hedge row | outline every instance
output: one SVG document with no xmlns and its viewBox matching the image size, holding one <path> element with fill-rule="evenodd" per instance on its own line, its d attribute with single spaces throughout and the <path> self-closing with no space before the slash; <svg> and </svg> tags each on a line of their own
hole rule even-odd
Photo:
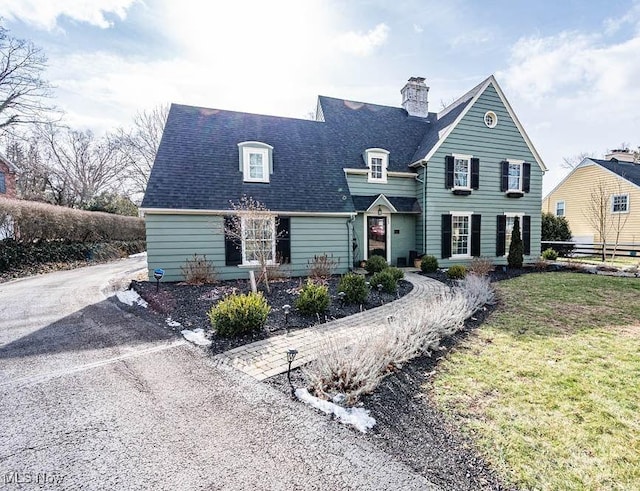
<svg viewBox="0 0 640 491">
<path fill-rule="evenodd" d="M 83 211 L 70 208 L 29 201 L 4 198 L 0 198 L 0 228 L 14 232 L 16 241 L 20 243 L 31 243 L 39 241 L 63 241 L 67 243 L 77 243 L 145 240 L 145 233 L 144 220 L 136 217 L 131 217 L 98 212 Z"/>
<path fill-rule="evenodd" d="M 26 243 L 21 243 L 8 239 L 0 242 L 0 273 L 32 266 L 49 263 L 78 261 L 87 260 L 95 260 L 100 261 L 114 259 L 145 251 L 146 245 L 144 240 L 126 242 L 122 241 L 114 241 L 106 243 L 76 243 L 61 241 L 49 241 Z"/>
</svg>

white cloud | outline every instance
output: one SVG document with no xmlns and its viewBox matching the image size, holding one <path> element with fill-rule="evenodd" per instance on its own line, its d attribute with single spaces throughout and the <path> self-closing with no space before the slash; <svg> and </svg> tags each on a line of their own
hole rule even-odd
<svg viewBox="0 0 640 491">
<path fill-rule="evenodd" d="M 389 35 L 390 29 L 385 23 L 380 23 L 366 33 L 350 31 L 339 36 L 338 40 L 338 44 L 343 51 L 352 54 L 359 56 L 368 56 L 377 48 L 385 44 Z"/>
<path fill-rule="evenodd" d="M 413 26 L 414 32 L 419 34 L 424 32 L 424 31 L 423 27 L 417 24 L 413 24 Z"/>
<path fill-rule="evenodd" d="M 84 22 L 102 28 L 109 28 L 113 24 L 105 17 L 105 13 L 115 15 L 122 20 L 126 18 L 127 10 L 136 0 L 4 0 L 0 5 L 0 17 L 4 17 L 10 20 L 19 20 L 32 25 L 40 29 L 53 30 L 57 25 L 58 17 L 65 16 L 75 21 Z"/>
</svg>

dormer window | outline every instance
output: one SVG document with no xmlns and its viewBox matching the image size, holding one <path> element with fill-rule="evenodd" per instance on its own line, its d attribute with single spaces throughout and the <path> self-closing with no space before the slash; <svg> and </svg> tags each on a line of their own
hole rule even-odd
<svg viewBox="0 0 640 491">
<path fill-rule="evenodd" d="M 243 180 L 246 182 L 269 183 L 270 179 L 270 175 L 273 171 L 272 157 L 273 147 L 265 143 L 253 141 L 238 143 L 240 162 L 240 170 L 243 174 Z"/>
<path fill-rule="evenodd" d="M 365 150 L 365 160 L 369 169 L 368 178 L 368 182 L 387 183 L 387 171 L 389 155 L 389 151 L 378 148 L 373 148 Z"/>
</svg>

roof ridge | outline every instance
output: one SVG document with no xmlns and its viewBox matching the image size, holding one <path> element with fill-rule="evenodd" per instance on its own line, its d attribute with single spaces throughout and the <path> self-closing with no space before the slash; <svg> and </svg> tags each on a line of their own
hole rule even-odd
<svg viewBox="0 0 640 491">
<path fill-rule="evenodd" d="M 201 106 L 196 106 L 188 104 L 175 103 L 171 103 L 171 106 L 207 111 L 213 114 L 220 112 L 231 114 L 238 114 L 252 116 L 290 120 L 314 123 L 324 123 L 318 120 L 299 117 L 286 116 L 282 116 L 271 114 L 258 113 L 242 111 L 224 109 Z"/>
<path fill-rule="evenodd" d="M 478 84 L 453 102 L 449 105 L 441 110 L 437 115 L 438 119 L 443 117 L 461 104 L 467 101 L 475 96 L 477 92 L 491 77 L 491 75 L 483 80 Z"/>
</svg>

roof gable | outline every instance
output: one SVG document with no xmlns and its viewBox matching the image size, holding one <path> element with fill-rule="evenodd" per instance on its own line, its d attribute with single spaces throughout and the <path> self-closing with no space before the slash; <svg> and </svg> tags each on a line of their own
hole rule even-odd
<svg viewBox="0 0 640 491">
<path fill-rule="evenodd" d="M 17 166 L 10 161 L 4 154 L 0 152 L 0 161 L 1 161 L 6 164 L 8 168 L 11 173 L 15 173 L 19 170 Z"/>
</svg>

